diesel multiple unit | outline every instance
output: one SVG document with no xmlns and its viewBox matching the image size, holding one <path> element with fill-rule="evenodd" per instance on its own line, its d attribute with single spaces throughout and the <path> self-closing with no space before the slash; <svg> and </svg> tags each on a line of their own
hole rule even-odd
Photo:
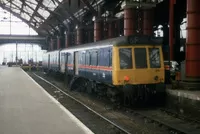
<svg viewBox="0 0 200 134">
<path fill-rule="evenodd" d="M 79 87 L 79 89 L 103 94 L 115 99 L 113 100 L 123 100 L 125 104 L 133 104 L 137 100 L 144 100 L 148 101 L 155 94 L 164 92 L 164 65 L 162 49 L 162 45 L 159 38 L 152 37 L 148 36 L 124 36 L 116 38 L 100 41 L 93 43 L 85 44 L 45 53 L 43 59 L 43 66 L 44 70 L 52 72 L 57 72 L 63 74 L 67 79 L 66 83 L 75 89 Z"/>
</svg>

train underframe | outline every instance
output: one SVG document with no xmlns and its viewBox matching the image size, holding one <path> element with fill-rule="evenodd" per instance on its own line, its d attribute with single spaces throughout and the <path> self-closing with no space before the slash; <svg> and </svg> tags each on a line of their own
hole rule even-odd
<svg viewBox="0 0 200 134">
<path fill-rule="evenodd" d="M 110 99 L 114 104 L 118 105 L 122 105 L 128 107 L 154 106 L 158 105 L 160 106 L 165 104 L 165 94 L 166 96 L 165 89 L 165 84 L 163 83 L 158 84 L 138 85 L 131 85 L 117 86 L 109 85 L 91 80 L 82 77 L 70 75 L 65 75 L 64 78 L 64 82 L 68 90 L 74 90 L 82 92 L 86 92 L 90 94 L 95 94 L 99 96 L 100 97 L 105 97 Z"/>
</svg>

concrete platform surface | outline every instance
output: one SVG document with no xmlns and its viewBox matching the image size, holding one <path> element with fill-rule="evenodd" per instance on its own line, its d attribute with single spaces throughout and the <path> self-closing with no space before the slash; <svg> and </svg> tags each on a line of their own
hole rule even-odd
<svg viewBox="0 0 200 134">
<path fill-rule="evenodd" d="M 82 134 L 86 133 L 88 134 L 93 133 L 84 125 L 75 117 L 59 103 L 45 91 L 26 74 L 21 68 L 17 67 L 1 67 L 0 70 L 0 134 Z"/>
<path fill-rule="evenodd" d="M 176 97 L 181 97 L 193 100 L 198 101 L 200 101 L 200 91 L 195 91 L 181 90 L 177 90 L 167 89 L 167 93 L 169 93 L 171 95 L 178 96 Z"/>
</svg>

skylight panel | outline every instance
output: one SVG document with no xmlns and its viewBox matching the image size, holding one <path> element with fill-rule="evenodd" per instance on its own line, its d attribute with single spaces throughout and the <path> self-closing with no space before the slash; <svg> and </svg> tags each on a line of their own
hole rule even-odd
<svg viewBox="0 0 200 134">
<path fill-rule="evenodd" d="M 54 11 L 55 9 L 58 5 L 58 4 L 55 0 L 54 2 L 51 0 L 44 0 L 43 2 L 44 6 L 48 7 L 49 10 Z"/>
<path fill-rule="evenodd" d="M 34 11 L 30 8 L 26 6 L 24 9 L 25 10 L 31 14 L 33 14 Z"/>
<path fill-rule="evenodd" d="M 22 13 L 22 17 L 26 19 L 27 20 L 31 19 L 29 18 L 31 17 L 27 14 L 25 13 Z"/>
<path fill-rule="evenodd" d="M 13 0 L 15 1 L 11 1 L 14 3 L 20 7 L 21 7 L 22 3 L 20 0 Z"/>
<path fill-rule="evenodd" d="M 16 8 L 12 8 L 12 11 L 16 13 L 20 14 L 20 9 Z"/>
<path fill-rule="evenodd" d="M 39 8 L 38 11 L 38 13 L 46 19 L 47 19 L 50 14 L 49 12 L 43 9 Z"/>
</svg>

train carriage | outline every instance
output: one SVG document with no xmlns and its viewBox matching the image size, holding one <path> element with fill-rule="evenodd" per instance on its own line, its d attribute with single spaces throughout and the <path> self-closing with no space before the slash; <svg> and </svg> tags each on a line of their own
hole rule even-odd
<svg viewBox="0 0 200 134">
<path fill-rule="evenodd" d="M 84 89 L 91 91 L 100 93 L 114 98 L 122 95 L 123 100 L 127 103 L 132 103 L 135 98 L 142 98 L 148 100 L 150 93 L 151 95 L 157 92 L 164 92 L 164 64 L 163 59 L 162 46 L 160 38 L 158 38 L 147 36 L 126 36 L 120 37 L 77 46 L 71 47 L 61 50 L 59 54 L 60 58 L 60 72 L 64 74 L 71 79 L 69 83 L 71 89 L 76 88 L 72 85 L 80 86 L 78 87 Z"/>
</svg>

